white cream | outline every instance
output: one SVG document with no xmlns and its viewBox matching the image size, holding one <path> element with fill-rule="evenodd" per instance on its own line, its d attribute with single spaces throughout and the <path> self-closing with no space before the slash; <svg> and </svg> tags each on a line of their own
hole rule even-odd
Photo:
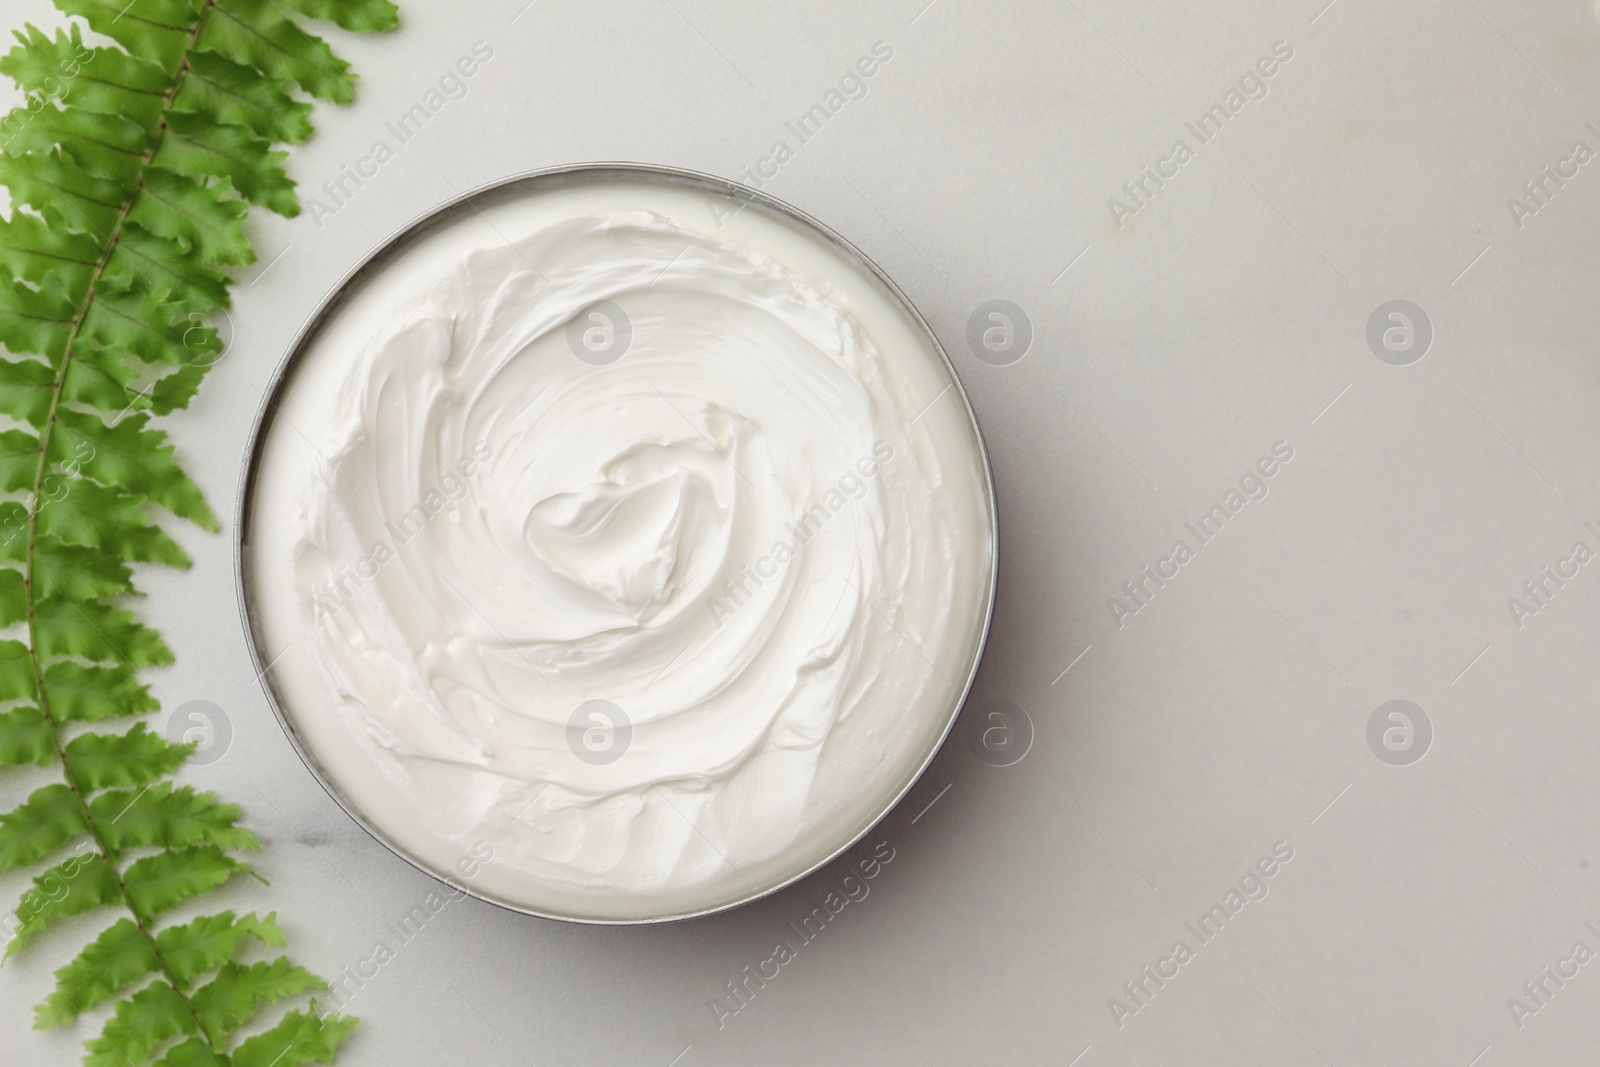
<svg viewBox="0 0 1600 1067">
<path fill-rule="evenodd" d="M 866 828 L 921 768 L 960 696 L 981 639 L 994 563 L 987 485 L 969 415 L 943 364 L 912 320 L 866 271 L 802 226 L 753 206 L 735 214 L 678 185 L 612 179 L 509 199 L 418 240 L 361 285 L 309 347 L 264 441 L 250 533 L 251 575 L 261 641 L 289 716 L 335 788 L 400 847 L 446 873 L 480 840 L 494 851 L 472 888 L 524 908 L 594 919 L 629 920 L 692 913 L 755 894 L 814 866 Z"/>
</svg>

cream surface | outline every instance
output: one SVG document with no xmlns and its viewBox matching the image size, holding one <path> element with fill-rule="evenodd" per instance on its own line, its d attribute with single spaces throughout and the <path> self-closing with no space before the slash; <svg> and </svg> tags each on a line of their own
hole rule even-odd
<svg viewBox="0 0 1600 1067">
<path fill-rule="evenodd" d="M 479 841 L 494 850 L 473 888 L 521 906 L 587 918 L 627 920 L 691 913 L 754 894 L 810 868 L 862 832 L 921 768 L 959 699 L 980 640 L 993 566 L 988 493 L 970 420 L 945 367 L 897 302 L 859 267 L 799 225 L 751 206 L 735 214 L 670 184 L 614 181 L 524 196 L 425 237 L 368 280 L 312 343 L 264 443 L 250 542 L 258 627 L 288 714 L 333 785 L 381 831 L 424 862 L 447 871 Z"/>
</svg>

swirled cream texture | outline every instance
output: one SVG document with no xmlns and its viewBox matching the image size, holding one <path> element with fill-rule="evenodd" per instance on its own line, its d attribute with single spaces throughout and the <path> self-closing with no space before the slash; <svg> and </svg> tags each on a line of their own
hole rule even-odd
<svg viewBox="0 0 1600 1067">
<path fill-rule="evenodd" d="M 348 761 L 363 759 L 385 785 L 344 789 L 379 827 L 436 864 L 482 840 L 493 846 L 489 891 L 516 904 L 587 917 L 634 919 L 685 913 L 753 894 L 805 869 L 859 834 L 920 768 L 958 701 L 976 652 L 993 565 L 985 490 L 974 439 L 948 441 L 966 413 L 930 350 L 888 351 L 913 333 L 876 336 L 828 279 L 646 209 L 569 214 L 510 237 L 467 242 L 384 293 L 344 379 L 283 533 L 305 649 L 295 669 L 324 699 L 291 701 L 294 718 L 337 716 L 346 726 L 337 745 L 311 745 L 337 787 Z"/>
</svg>

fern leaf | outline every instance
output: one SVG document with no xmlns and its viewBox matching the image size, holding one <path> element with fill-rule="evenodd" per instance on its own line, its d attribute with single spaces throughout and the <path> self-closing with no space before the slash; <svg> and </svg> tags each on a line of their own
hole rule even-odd
<svg viewBox="0 0 1600 1067">
<path fill-rule="evenodd" d="M 191 363 L 164 377 L 155 385 L 150 398 L 150 410 L 157 415 L 165 415 L 187 406 L 196 393 L 205 373 L 209 368 L 209 363 Z"/>
<path fill-rule="evenodd" d="M 77 353 L 68 370 L 84 369 L 90 371 L 106 384 L 105 404 L 113 403 L 115 399 L 136 394 L 135 385 L 142 374 L 142 365 L 136 361 L 136 354 L 121 346 L 101 344 L 95 337 L 89 337 L 76 346 Z M 91 406 L 101 406 L 91 402 Z"/>
<path fill-rule="evenodd" d="M 143 286 L 120 291 L 108 284 L 97 294 L 97 298 L 82 318 L 81 333 L 84 338 L 105 348 L 120 349 L 147 363 L 174 362 L 182 356 L 181 339 L 174 327 L 177 310 L 166 302 L 166 290 L 152 290 Z"/>
<path fill-rule="evenodd" d="M 64 748 L 67 765 L 81 788 L 98 789 L 141 785 L 173 772 L 184 762 L 192 746 L 175 744 L 149 731 L 141 721 L 124 734 L 88 733 L 75 738 Z"/>
<path fill-rule="evenodd" d="M 196 990 L 191 999 L 201 1023 L 211 1036 L 213 1045 L 219 1044 L 255 1015 L 260 1006 L 303 992 L 326 989 L 326 983 L 282 956 L 275 960 L 244 965 L 233 963 L 225 965 L 210 982 Z"/>
<path fill-rule="evenodd" d="M 331 102 L 348 103 L 354 95 L 348 63 L 335 56 L 324 41 L 303 31 L 284 16 L 272 0 L 215 0 L 214 7 L 219 17 L 208 20 L 198 42 L 203 50 L 213 51 L 243 65 L 253 67 L 278 80 L 296 83 L 314 97 Z"/>
<path fill-rule="evenodd" d="M 245 213 L 244 202 L 226 198 L 227 188 L 221 185 L 208 188 L 182 175 L 158 169 L 146 171 L 143 193 L 128 212 L 128 220 L 159 236 L 177 241 L 196 255 L 204 265 L 246 265 L 254 261 L 254 253 L 243 234 L 241 223 Z"/>
<path fill-rule="evenodd" d="M 80 471 L 103 484 L 116 485 L 144 496 L 178 516 L 209 530 L 219 529 L 217 521 L 199 490 L 172 458 L 174 450 L 163 431 L 144 429 L 149 419 L 144 414 L 128 416 L 112 426 L 90 413 L 62 410 L 58 415 L 60 425 L 51 441 L 51 458 L 67 464 L 83 456 Z M 0 437 L 0 450 L 6 442 Z"/>
<path fill-rule="evenodd" d="M 64 346 L 72 328 L 72 304 L 52 288 L 33 289 L 8 276 L 0 274 L 0 342 L 14 353 L 47 354 Z"/>
<path fill-rule="evenodd" d="M 398 25 L 398 9 L 388 0 L 285 0 L 284 6 L 309 17 L 334 22 L 342 28 L 353 31 L 383 31 L 393 29 Z"/>
<path fill-rule="evenodd" d="M 73 23 L 69 31 L 58 30 L 52 38 L 31 25 L 14 35 L 21 43 L 0 60 L 0 72 L 11 76 L 23 91 L 50 98 L 63 71 L 75 72 L 70 90 L 72 106 L 99 114 L 122 115 L 153 131 L 161 118 L 163 97 L 170 83 L 167 74 L 156 64 L 139 60 L 114 47 L 89 48 L 83 41 L 78 24 Z"/>
<path fill-rule="evenodd" d="M 247 938 L 269 948 L 282 948 L 287 942 L 284 933 L 277 925 L 275 912 L 260 918 L 252 913 L 235 918 L 233 912 L 229 911 L 199 918 L 185 925 L 169 927 L 158 934 L 156 942 L 172 978 L 182 988 L 195 979 L 230 961 Z"/>
<path fill-rule="evenodd" d="M 52 735 L 42 713 L 37 707 L 24 706 L 0 714 L 0 765 L 17 765 L 31 762 L 45 768 L 51 763 L 55 753 Z"/>
<path fill-rule="evenodd" d="M 294 99 L 274 80 L 261 78 L 252 68 L 239 65 L 213 52 L 195 52 L 190 59 L 190 74 L 174 101 L 174 110 L 204 115 L 217 123 L 244 127 L 267 141 L 300 143 L 310 135 L 310 105 Z"/>
<path fill-rule="evenodd" d="M 129 666 L 89 666 L 67 661 L 50 664 L 44 675 L 44 691 L 54 716 L 61 722 L 94 722 L 113 717 L 127 717 L 147 714 L 157 709 L 157 702 Z"/>
<path fill-rule="evenodd" d="M 197 1037 L 189 1039 L 173 1048 L 157 1063 L 157 1067 L 228 1067 L 216 1055 L 207 1037 Z"/>
<path fill-rule="evenodd" d="M 5 147 L 8 154 L 15 156 L 30 152 L 48 152 L 58 144 L 85 172 L 127 186 L 137 177 L 142 152 L 147 142 L 147 132 L 136 123 L 117 114 L 101 114 L 76 108 L 64 108 L 53 105 L 43 105 L 34 113 L 18 108 L 17 118 L 14 131 L 8 138 Z"/>
<path fill-rule="evenodd" d="M 185 0 L 134 0 L 126 4 L 104 0 L 53 0 L 56 7 L 65 14 L 83 17 L 91 29 L 115 40 L 132 53 L 150 59 L 167 72 L 176 71 L 186 49 L 189 27 L 194 15 L 193 6 Z"/>
<path fill-rule="evenodd" d="M 234 859 L 215 846 L 206 845 L 195 848 L 161 852 L 140 859 L 129 866 L 124 880 L 133 904 L 144 916 L 155 916 L 194 896 L 215 888 L 237 873 L 249 871 L 248 866 Z"/>
<path fill-rule="evenodd" d="M 82 479 L 64 482 L 58 496 L 48 496 L 38 507 L 38 528 L 66 544 L 92 548 L 130 561 L 158 563 L 185 569 L 189 564 L 188 556 L 169 536 L 148 521 L 138 498 Z M 6 510 L 0 507 L 0 528 L 6 523 Z"/>
<path fill-rule="evenodd" d="M 0 220 L 0 268 L 17 278 L 38 283 L 48 271 L 58 272 L 70 289 L 87 281 L 101 253 L 100 245 L 92 237 L 74 232 L 58 217 L 55 225 L 50 225 L 43 216 L 15 211 L 10 220 Z M 54 378 L 47 365 L 26 361 L 44 368 L 47 376 L 34 383 L 48 386 Z M 36 132 L 37 117 L 23 131 Z M 7 147 L 14 150 L 18 139 L 15 135 Z"/>
<path fill-rule="evenodd" d="M 299 214 L 292 183 L 281 166 L 288 153 L 271 149 L 270 144 L 243 127 L 217 124 L 204 117 L 176 111 L 169 118 L 168 132 L 153 160 L 153 164 L 194 179 L 231 177 L 240 194 L 248 201 L 267 207 L 281 215 L 290 216 Z"/>
<path fill-rule="evenodd" d="M 260 843 L 252 832 L 236 825 L 241 810 L 235 805 L 219 803 L 213 794 L 196 792 L 189 787 L 175 788 L 162 781 L 148 788 L 115 790 L 102 793 L 90 800 L 90 809 L 104 844 L 114 857 L 134 846 L 159 846 L 170 849 L 185 848 L 207 844 L 231 851 L 260 849 Z"/>
<path fill-rule="evenodd" d="M 100 855 L 73 856 L 39 874 L 13 913 L 19 921 L 15 935 L 6 947 L 4 958 L 8 958 L 23 947 L 30 938 L 46 929 L 56 921 L 118 902 L 121 898 L 121 892 L 114 872 Z"/>
<path fill-rule="evenodd" d="M 52 99 L 58 90 L 61 72 L 68 70 L 81 71 L 80 63 L 92 54 L 92 50 L 83 42 L 80 28 L 74 24 L 66 29 L 58 29 L 52 37 L 32 25 L 12 33 L 18 44 L 0 58 L 0 72 L 10 77 L 24 93 L 44 99 Z"/>
<path fill-rule="evenodd" d="M 123 286 L 133 285 L 140 277 L 171 290 L 171 300 L 184 311 L 202 313 L 228 306 L 229 302 L 225 278 L 189 257 L 182 246 L 171 240 L 154 235 L 134 224 L 126 224 L 123 229 L 122 238 L 105 271 L 105 277 Z"/>
<path fill-rule="evenodd" d="M 277 1026 L 242 1043 L 232 1057 L 233 1067 L 302 1067 L 306 1064 L 330 1064 L 339 1045 L 357 1025 L 354 1019 L 338 1015 L 318 1016 L 314 1000 L 310 1012 L 290 1011 Z"/>
<path fill-rule="evenodd" d="M 69 1023 L 79 1015 L 111 999 L 129 985 L 155 969 L 158 964 L 154 951 L 134 920 L 124 917 L 106 929 L 70 963 L 55 972 L 56 988 L 35 1010 L 36 1029 L 52 1029 Z"/>
<path fill-rule="evenodd" d="M 123 183 L 91 174 L 60 149 L 55 149 L 47 153 L 36 153 L 23 157 L 0 156 L 0 182 L 9 188 L 12 202 L 30 207 L 42 213 L 53 210 L 77 221 L 91 232 L 105 231 L 115 227 L 121 206 L 131 189 Z"/>
<path fill-rule="evenodd" d="M 40 439 L 33 434 L 18 430 L 0 431 L 0 489 L 15 491 L 30 488 L 37 474 Z M 8 625 L 11 620 L 7 620 L 3 625 Z"/>
<path fill-rule="evenodd" d="M 81 601 L 133 592 L 131 569 L 116 558 L 85 548 L 62 544 L 51 538 L 36 538 L 34 557 L 34 578 L 45 590 L 53 590 L 70 601 Z M 0 558 L 12 559 L 4 544 L 0 541 Z M 26 545 L 23 541 L 18 558 L 25 556 Z"/>
<path fill-rule="evenodd" d="M 0 412 L 37 427 L 41 426 L 47 417 L 51 404 L 55 373 L 48 364 L 32 359 L 0 360 Z M 6 269 L 4 263 L 0 261 L 0 275 Z M 28 217 L 14 214 L 13 219 Z"/>
<path fill-rule="evenodd" d="M 165 1042 L 186 1032 L 195 1024 L 185 999 L 165 981 L 154 981 L 129 997 L 118 1002 L 115 1012 L 102 1029 L 100 1036 L 86 1041 L 85 1067 L 127 1067 L 146 1063 Z"/>
<path fill-rule="evenodd" d="M 0 816 L 0 871 L 8 870 L 34 862 L 87 831 L 87 826 L 76 797 L 66 784 L 52 784 L 36 790 L 22 805 Z"/>
<path fill-rule="evenodd" d="M 22 575 L 19 571 L 0 567 L 0 626 L 8 626 L 25 618 L 27 613 L 27 597 Z M 7 431 L 0 431 L 0 442 L 5 439 Z M 3 459 L 0 459 L 0 471 L 4 468 Z"/>
<path fill-rule="evenodd" d="M 172 663 L 172 654 L 156 632 L 137 621 L 130 611 L 109 607 L 98 601 L 76 602 L 52 596 L 48 599 L 36 599 L 34 609 L 39 652 L 46 657 L 76 656 L 100 663 L 128 662 L 140 666 L 161 666 Z M 45 590 L 51 595 L 60 591 Z"/>
<path fill-rule="evenodd" d="M 17 641 L 0 640 L 0 700 L 31 698 L 36 699 L 38 695 L 32 657 L 28 647 Z"/>
</svg>

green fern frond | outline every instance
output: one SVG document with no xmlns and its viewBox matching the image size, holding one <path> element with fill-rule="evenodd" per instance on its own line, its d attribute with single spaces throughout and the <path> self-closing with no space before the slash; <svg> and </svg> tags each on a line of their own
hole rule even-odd
<svg viewBox="0 0 1600 1067">
<path fill-rule="evenodd" d="M 286 945 L 275 917 L 225 912 L 174 925 L 162 916 L 251 869 L 238 857 L 261 847 L 233 805 L 170 780 L 192 748 L 168 742 L 142 720 L 158 708 L 141 671 L 172 662 L 172 651 L 128 609 L 136 562 L 186 568 L 190 558 L 152 518 L 154 508 L 212 531 L 219 522 L 153 419 L 187 405 L 224 346 L 208 318 L 229 306 L 229 270 L 255 260 L 241 225 L 252 204 L 289 217 L 299 210 L 280 147 L 311 136 L 309 97 L 343 104 L 354 95 L 349 66 L 295 17 L 328 20 L 350 31 L 386 30 L 396 25 L 396 8 L 380 0 L 54 0 L 72 22 L 52 33 L 25 26 L 0 65 L 31 99 L 0 119 L 0 178 L 13 207 L 0 226 L 0 440 L 0 630 L 12 630 L 0 643 L 0 767 L 37 767 L 56 777 L 0 818 L 0 871 L 34 869 L 33 881 L 10 916 L 7 958 L 67 918 L 107 909 L 113 921 L 55 974 L 55 987 L 34 1010 L 40 1029 L 71 1025 L 86 1011 L 110 1004 L 110 1019 L 86 1045 L 86 1065 L 281 1067 L 330 1062 L 356 1021 L 303 1006 L 263 1020 L 273 1005 L 328 988 L 322 980 L 283 957 L 251 961 L 248 952 Z"/>
</svg>

